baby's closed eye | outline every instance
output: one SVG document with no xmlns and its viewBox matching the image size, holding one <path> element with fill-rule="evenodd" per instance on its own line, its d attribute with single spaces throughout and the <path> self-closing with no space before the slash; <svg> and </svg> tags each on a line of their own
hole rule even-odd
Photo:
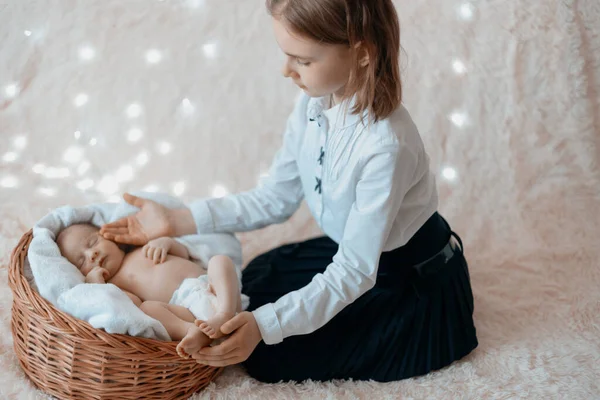
<svg viewBox="0 0 600 400">
<path fill-rule="evenodd" d="M 88 242 L 88 248 L 92 246 L 97 243 L 99 236 L 97 235 L 92 235 L 92 236 Z"/>
</svg>

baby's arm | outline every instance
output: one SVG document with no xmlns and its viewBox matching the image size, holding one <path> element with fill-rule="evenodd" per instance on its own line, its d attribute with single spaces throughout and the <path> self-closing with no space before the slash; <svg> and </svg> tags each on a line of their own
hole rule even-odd
<svg viewBox="0 0 600 400">
<path fill-rule="evenodd" d="M 182 258 L 189 259 L 189 253 L 186 247 L 172 238 L 168 237 L 162 237 L 150 241 L 143 247 L 142 252 L 146 258 L 152 259 L 157 264 L 165 261 L 168 254 Z"/>
<path fill-rule="evenodd" d="M 94 267 L 88 274 L 85 278 L 85 282 L 87 283 L 106 284 L 105 278 L 107 277 L 108 272 L 106 269 L 99 267 Z M 125 290 L 121 289 L 133 302 L 138 308 L 142 304 L 142 300 L 137 296 Z"/>
<path fill-rule="evenodd" d="M 171 239 L 172 243 L 171 247 L 168 253 L 182 258 L 188 259 L 190 258 L 188 249 L 185 246 L 174 239 L 172 238 L 168 238 Z"/>
</svg>

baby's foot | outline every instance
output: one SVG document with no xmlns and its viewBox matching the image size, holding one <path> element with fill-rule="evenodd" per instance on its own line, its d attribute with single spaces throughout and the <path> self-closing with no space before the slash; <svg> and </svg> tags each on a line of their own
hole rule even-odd
<svg viewBox="0 0 600 400">
<path fill-rule="evenodd" d="M 180 342 L 177 346 L 176 350 L 179 356 L 186 359 L 190 358 L 191 355 L 199 351 L 203 347 L 207 346 L 211 341 L 203 332 L 200 328 L 193 324 L 188 330 L 186 335 Z"/>
<path fill-rule="evenodd" d="M 236 314 L 223 312 L 219 312 L 214 316 L 206 321 L 200 320 L 195 320 L 195 325 L 199 327 L 207 336 L 213 339 L 216 339 L 224 336 L 220 329 L 223 324 L 231 319 Z"/>
</svg>

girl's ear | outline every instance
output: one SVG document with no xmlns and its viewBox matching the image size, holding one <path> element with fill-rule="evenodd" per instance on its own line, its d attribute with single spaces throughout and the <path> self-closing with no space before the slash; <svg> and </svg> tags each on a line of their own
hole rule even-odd
<svg viewBox="0 0 600 400">
<path fill-rule="evenodd" d="M 355 45 L 355 50 L 357 54 L 359 65 L 362 67 L 367 67 L 370 63 L 370 57 L 367 49 L 363 42 L 361 41 Z"/>
</svg>

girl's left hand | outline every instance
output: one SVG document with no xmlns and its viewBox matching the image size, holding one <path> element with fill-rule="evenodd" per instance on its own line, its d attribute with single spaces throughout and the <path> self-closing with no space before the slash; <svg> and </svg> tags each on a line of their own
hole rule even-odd
<svg viewBox="0 0 600 400">
<path fill-rule="evenodd" d="M 131 205 L 140 209 L 136 214 L 130 215 L 113 222 L 106 224 L 101 227 L 100 234 L 106 239 L 121 243 L 141 246 L 147 244 L 150 239 L 162 237 L 179 236 L 175 230 L 177 221 L 172 219 L 174 210 L 170 210 L 160 204 L 150 200 L 138 197 L 125 193 L 123 197 L 126 202 Z"/>
<path fill-rule="evenodd" d="M 215 367 L 221 367 L 241 363 L 247 359 L 262 339 L 260 331 L 253 314 L 245 311 L 237 315 L 225 323 L 221 327 L 221 331 L 227 335 L 233 332 L 234 333 L 218 345 L 213 347 L 204 347 L 192 356 L 198 363 Z"/>
</svg>

